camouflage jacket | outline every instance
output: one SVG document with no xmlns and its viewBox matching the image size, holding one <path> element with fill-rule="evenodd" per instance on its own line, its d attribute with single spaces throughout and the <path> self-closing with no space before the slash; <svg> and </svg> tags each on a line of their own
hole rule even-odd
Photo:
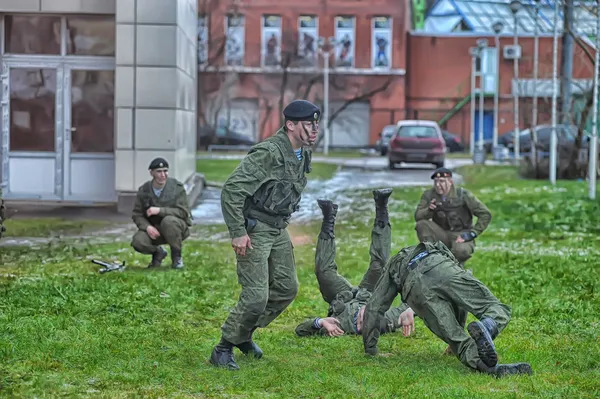
<svg viewBox="0 0 600 399">
<path fill-rule="evenodd" d="M 311 160 L 312 150 L 303 147 L 301 161 L 297 159 L 287 133 L 281 128 L 275 135 L 254 146 L 231 174 L 224 184 L 221 195 L 221 201 L 223 216 L 231 237 L 235 238 L 243 236 L 247 233 L 245 225 L 247 219 L 255 219 L 276 228 L 285 228 L 292 214 L 297 211 L 301 196 L 307 182 L 306 174 L 311 172 Z"/>
<path fill-rule="evenodd" d="M 347 334 L 359 334 L 357 327 L 357 318 L 359 310 L 366 305 L 372 294 L 366 290 L 356 289 L 353 292 L 345 291 L 337 295 L 335 300 L 331 303 L 329 308 L 328 317 L 334 317 L 338 320 L 343 331 Z M 408 305 L 402 303 L 401 306 L 392 308 L 386 311 L 382 318 L 379 321 L 379 330 L 382 334 L 394 332 L 402 326 L 399 320 L 400 314 L 408 309 Z M 327 330 L 316 325 L 317 318 L 311 318 L 298 325 L 295 331 L 297 335 L 301 337 L 313 335 L 327 335 Z"/>
<path fill-rule="evenodd" d="M 192 226 L 192 218 L 187 195 L 184 184 L 173 178 L 168 178 L 160 197 L 156 196 L 152 188 L 152 181 L 148 181 L 139 187 L 137 194 L 132 216 L 134 222 L 140 230 L 146 230 L 148 226 L 153 225 L 156 227 L 165 216 L 174 216 L 185 221 L 188 226 Z M 160 207 L 160 212 L 158 215 L 148 218 L 145 213 L 149 207 Z"/>
<path fill-rule="evenodd" d="M 444 230 L 458 232 L 473 230 L 478 236 L 486 230 L 492 218 L 491 212 L 478 198 L 467 189 L 453 187 L 445 200 L 432 188 L 424 192 L 415 212 L 415 221 L 426 220 L 431 220 L 441 226 Z M 429 209 L 429 204 L 435 198 L 438 205 L 434 211 Z M 477 216 L 477 223 L 473 227 L 473 216 Z"/>
<path fill-rule="evenodd" d="M 376 354 L 378 339 L 380 335 L 379 321 L 399 293 L 403 301 L 407 299 L 412 288 L 421 275 L 445 262 L 449 262 L 458 266 L 458 262 L 449 249 L 441 242 L 432 243 L 426 242 L 404 248 L 390 259 L 384 273 L 379 280 L 370 299 L 367 304 L 364 315 L 362 335 L 365 352 L 369 354 Z"/>
</svg>

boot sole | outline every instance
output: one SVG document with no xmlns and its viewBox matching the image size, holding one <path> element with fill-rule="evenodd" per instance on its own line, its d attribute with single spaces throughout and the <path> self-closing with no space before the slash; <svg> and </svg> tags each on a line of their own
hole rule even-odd
<svg viewBox="0 0 600 399">
<path fill-rule="evenodd" d="M 487 367 L 496 367 L 498 360 L 498 358 L 493 341 L 486 328 L 482 326 L 480 322 L 473 322 L 468 325 L 468 332 L 475 342 L 477 347 L 480 358 Z"/>
</svg>

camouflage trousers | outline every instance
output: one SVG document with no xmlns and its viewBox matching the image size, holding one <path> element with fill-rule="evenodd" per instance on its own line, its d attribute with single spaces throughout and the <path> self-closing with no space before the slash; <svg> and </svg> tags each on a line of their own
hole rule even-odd
<svg viewBox="0 0 600 399">
<path fill-rule="evenodd" d="M 416 230 L 419 241 L 423 242 L 426 241 L 432 242 L 439 241 L 443 242 L 452 252 L 459 262 L 463 263 L 470 259 L 475 249 L 475 240 L 469 241 L 470 242 L 457 243 L 456 238 L 463 232 L 446 231 L 436 223 L 430 220 L 421 220 L 416 223 Z"/>
<path fill-rule="evenodd" d="M 319 237 L 317 243 L 315 259 L 315 272 L 321 294 L 324 300 L 328 303 L 334 300 L 337 294 L 343 291 L 352 291 L 353 285 L 338 273 L 338 267 L 335 261 L 336 253 L 336 244 L 335 239 L 324 239 Z M 391 227 L 387 224 L 384 228 L 377 225 L 372 230 L 371 234 L 370 255 L 370 263 L 367 271 L 360 282 L 359 287 L 372 292 L 381 275 L 383 269 L 389 257 L 391 249 Z"/>
<path fill-rule="evenodd" d="M 222 326 L 222 337 L 231 343 L 236 345 L 250 340 L 253 332 L 257 328 L 263 328 L 267 326 L 281 314 L 294 300 L 298 292 L 299 283 L 297 278 L 295 261 L 292 242 L 286 229 L 277 229 L 259 221 L 248 233 L 251 240 L 252 249 L 247 248 L 245 256 L 237 255 L 237 269 L 238 281 L 242 288 L 237 304 L 233 308 Z"/>
<path fill-rule="evenodd" d="M 465 331 L 463 318 L 469 312 L 479 319 L 489 317 L 496 321 L 499 334 L 507 326 L 511 317 L 511 309 L 499 301 L 486 286 L 473 276 L 470 271 L 465 270 L 454 263 L 445 262 L 421 274 L 418 267 L 410 273 L 416 273 L 410 277 L 414 284 L 404 299 L 432 332 L 449 345 L 453 352 L 463 364 L 475 370 L 480 359 L 475 342 Z"/>
<path fill-rule="evenodd" d="M 168 244 L 171 248 L 182 249 L 182 245 L 184 240 L 189 237 L 190 234 L 188 224 L 183 220 L 174 216 L 167 216 L 162 219 L 160 224 L 157 228 L 161 235 L 155 240 L 151 239 L 147 232 L 139 229 L 134 235 L 132 239 L 131 246 L 138 252 L 144 254 L 152 254 L 156 251 L 158 246 Z"/>
</svg>

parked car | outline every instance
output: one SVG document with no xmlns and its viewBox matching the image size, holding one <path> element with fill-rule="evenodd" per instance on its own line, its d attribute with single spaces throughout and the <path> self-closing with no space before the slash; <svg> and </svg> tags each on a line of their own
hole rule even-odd
<svg viewBox="0 0 600 399">
<path fill-rule="evenodd" d="M 389 168 L 394 169 L 396 165 L 401 162 L 410 163 L 431 163 L 438 167 L 444 166 L 447 148 L 439 125 L 434 121 L 412 120 L 405 120 L 397 123 L 397 128 L 396 132 L 390 141 L 388 154 Z"/>
<path fill-rule="evenodd" d="M 379 135 L 380 138 L 377 141 L 375 145 L 376 150 L 383 156 L 387 155 L 389 141 L 394 134 L 397 128 L 397 125 L 386 125 L 382 130 Z"/>
<path fill-rule="evenodd" d="M 498 146 L 509 147 L 509 143 L 511 143 L 514 139 L 514 131 L 509 131 L 498 136 Z M 490 154 L 492 153 L 493 139 L 484 139 L 484 148 L 485 152 Z M 529 129 L 520 132 L 522 138 L 525 134 L 529 134 Z"/>
<path fill-rule="evenodd" d="M 462 138 L 449 132 L 445 130 L 442 130 L 442 135 L 443 135 L 448 152 L 464 152 L 465 148 Z"/>
<path fill-rule="evenodd" d="M 211 126 L 198 124 L 197 145 L 198 150 L 202 149 L 207 150 L 209 146 L 213 144 L 226 145 L 230 145 L 251 146 L 257 143 L 252 138 L 240 133 L 232 131 L 226 128 L 219 127 L 216 129 Z"/>
</svg>

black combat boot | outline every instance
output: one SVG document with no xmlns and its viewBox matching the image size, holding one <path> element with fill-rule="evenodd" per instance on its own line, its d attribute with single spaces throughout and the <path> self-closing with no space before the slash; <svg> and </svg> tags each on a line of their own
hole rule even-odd
<svg viewBox="0 0 600 399">
<path fill-rule="evenodd" d="M 259 346 L 252 340 L 252 335 L 256 328 L 256 327 L 251 330 L 250 335 L 250 340 L 241 344 L 235 345 L 239 350 L 247 356 L 252 356 L 257 359 L 263 358 L 263 352 Z"/>
<path fill-rule="evenodd" d="M 162 263 L 162 261 L 166 258 L 167 254 L 166 250 L 160 246 L 158 246 L 156 251 L 152 254 L 152 259 L 149 265 L 148 264 L 148 268 L 153 268 L 160 267 Z"/>
<path fill-rule="evenodd" d="M 493 376 L 499 378 L 512 375 L 532 375 L 533 373 L 531 366 L 527 363 L 516 363 L 514 364 L 498 364 L 493 367 L 487 367 L 482 364 L 478 365 L 478 369 L 482 372 Z"/>
<path fill-rule="evenodd" d="M 222 338 L 215 348 L 214 348 L 210 358 L 210 363 L 218 367 L 222 367 L 226 368 L 230 370 L 239 370 L 239 366 L 237 364 L 234 359 L 233 353 L 233 349 L 234 345 Z"/>
<path fill-rule="evenodd" d="M 390 188 L 373 190 L 373 196 L 375 201 L 376 207 L 376 215 L 375 219 L 374 224 L 382 228 L 390 224 L 389 219 L 388 206 L 388 200 L 393 190 Z"/>
<path fill-rule="evenodd" d="M 175 248 L 171 248 L 171 253 L 172 263 L 171 267 L 174 269 L 182 269 L 184 266 L 184 262 L 183 264 L 181 249 Z"/>
<path fill-rule="evenodd" d="M 331 239 L 335 238 L 334 228 L 336 216 L 337 215 L 338 205 L 329 200 L 319 199 L 317 202 L 322 211 L 323 215 L 323 220 L 320 233 L 319 238 L 326 239 Z"/>
<path fill-rule="evenodd" d="M 467 328 L 468 332 L 475 342 L 477 346 L 479 355 L 482 361 L 489 367 L 497 366 L 498 358 L 493 341 L 498 334 L 498 329 L 495 321 L 490 318 L 484 318 L 484 319 L 470 323 Z"/>
</svg>

